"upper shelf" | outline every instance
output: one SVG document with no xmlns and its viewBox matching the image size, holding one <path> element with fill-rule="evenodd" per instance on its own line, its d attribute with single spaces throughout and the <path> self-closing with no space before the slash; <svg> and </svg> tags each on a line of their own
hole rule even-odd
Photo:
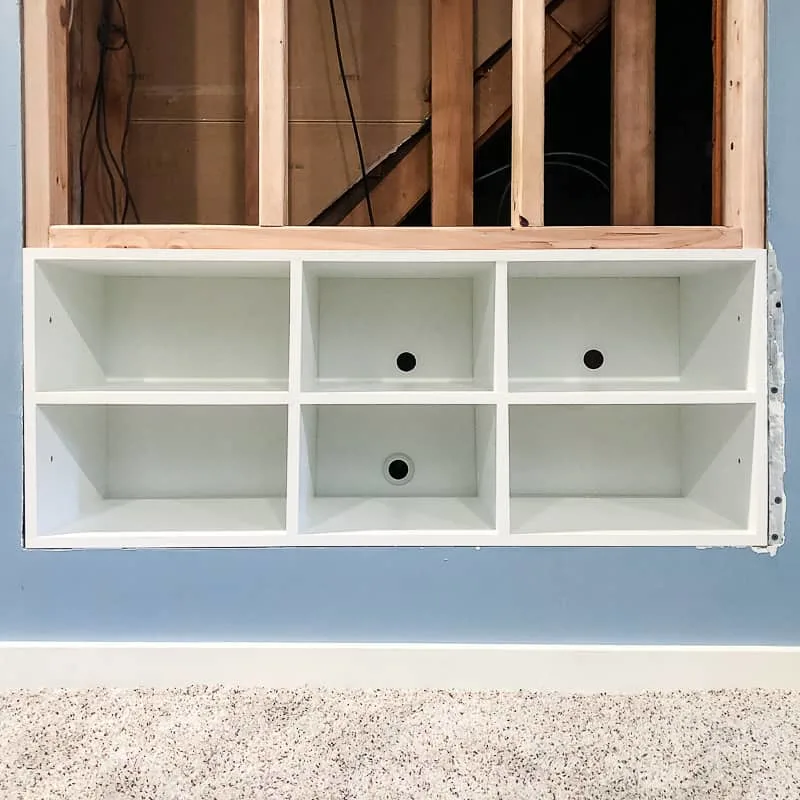
<svg viewBox="0 0 800 800">
<path fill-rule="evenodd" d="M 26 317 L 27 385 L 40 405 L 96 403 L 240 405 L 286 403 L 292 397 L 306 404 L 486 404 L 504 397 L 513 403 L 747 403 L 764 385 L 762 341 L 765 271 L 763 252 L 708 251 L 703 255 L 659 251 L 580 254 L 576 251 L 517 253 L 511 251 L 430 253 L 278 253 L 202 251 L 28 250 L 24 293 L 31 312 Z"/>
</svg>

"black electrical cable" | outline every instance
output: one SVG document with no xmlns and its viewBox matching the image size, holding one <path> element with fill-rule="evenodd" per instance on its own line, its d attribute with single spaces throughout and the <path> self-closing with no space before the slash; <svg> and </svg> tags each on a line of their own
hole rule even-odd
<svg viewBox="0 0 800 800">
<path fill-rule="evenodd" d="M 127 159 L 127 148 L 132 118 L 132 110 L 137 78 L 136 69 L 136 59 L 128 35 L 127 19 L 122 5 L 121 0 L 115 0 L 121 19 L 124 32 L 124 43 L 127 49 L 130 64 L 129 81 L 129 90 L 126 105 L 126 113 L 123 134 L 120 147 L 120 157 L 122 169 L 122 179 L 125 192 L 125 202 L 122 215 L 122 222 L 125 223 L 129 209 L 131 210 L 137 224 L 141 222 L 140 216 L 130 186 Z"/>
<path fill-rule="evenodd" d="M 127 145 L 132 115 L 133 94 L 135 89 L 135 59 L 128 37 L 127 26 L 123 9 L 119 0 L 104 0 L 97 32 L 99 51 L 97 78 L 87 118 L 81 137 L 79 160 L 79 219 L 82 224 L 85 220 L 85 206 L 86 182 L 85 159 L 88 134 L 94 118 L 96 144 L 103 170 L 108 180 L 111 199 L 113 223 L 125 222 L 129 210 L 133 211 L 136 222 L 140 221 L 137 207 L 131 192 L 126 159 Z M 111 147 L 106 106 L 106 61 L 108 53 L 127 49 L 131 65 L 125 121 L 118 162 Z M 115 172 L 121 184 L 124 200 L 120 217 Z M 120 13 L 122 25 L 115 25 L 111 15 L 114 3 Z M 119 44 L 112 44 L 112 35 L 121 37 Z"/>
<path fill-rule="evenodd" d="M 357 122 L 347 80 L 340 42 L 337 19 L 334 0 L 329 0 L 329 5 L 340 76 L 346 99 L 357 150 L 366 205 L 371 226 L 375 226 L 375 220 L 372 206 L 365 160 Z"/>
</svg>

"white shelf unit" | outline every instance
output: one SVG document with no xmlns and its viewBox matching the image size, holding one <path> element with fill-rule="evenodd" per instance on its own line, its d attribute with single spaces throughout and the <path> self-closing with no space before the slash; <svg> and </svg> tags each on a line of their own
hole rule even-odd
<svg viewBox="0 0 800 800">
<path fill-rule="evenodd" d="M 758 546 L 767 545 L 766 253 L 759 251 L 323 252 L 62 250 L 25 251 L 24 296 L 26 546 L 34 548 L 397 545 L 631 545 Z"/>
</svg>

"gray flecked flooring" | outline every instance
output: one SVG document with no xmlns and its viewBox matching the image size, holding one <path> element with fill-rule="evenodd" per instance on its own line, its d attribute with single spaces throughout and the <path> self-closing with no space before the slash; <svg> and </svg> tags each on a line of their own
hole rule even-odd
<svg viewBox="0 0 800 800">
<path fill-rule="evenodd" d="M 311 798 L 323 800 L 415 798 L 523 798 L 557 800 L 643 799 L 765 800 L 800 799 L 800 693 L 734 692 L 580 696 L 516 693 L 262 691 L 197 688 L 181 690 L 14 693 L 0 695 L 0 799 L 5 800 L 128 800 L 256 800 L 260 798 Z"/>
</svg>

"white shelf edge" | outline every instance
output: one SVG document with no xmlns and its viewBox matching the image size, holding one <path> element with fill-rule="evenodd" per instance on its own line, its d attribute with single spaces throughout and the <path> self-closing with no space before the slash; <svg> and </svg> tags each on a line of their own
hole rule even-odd
<svg viewBox="0 0 800 800">
<path fill-rule="evenodd" d="M 288 535 L 286 531 L 248 531 L 192 533 L 156 532 L 74 533 L 27 537 L 26 549 L 56 549 L 186 548 L 289 547 L 368 546 L 375 547 L 403 546 L 426 547 L 481 547 L 512 546 L 535 547 L 570 546 L 624 547 L 639 546 L 664 547 L 758 547 L 764 544 L 753 531 L 736 529 L 703 531 L 619 531 L 560 533 L 514 533 L 509 536 L 499 535 L 497 531 L 387 531 L 340 533 L 307 533 Z"/>
<path fill-rule="evenodd" d="M 120 262 L 150 260 L 183 261 L 242 261 L 272 263 L 297 259 L 306 262 L 374 262 L 379 260 L 389 262 L 435 262 L 461 260 L 485 263 L 502 259 L 510 263 L 534 261 L 542 262 L 589 261 L 596 262 L 673 261 L 752 261 L 766 253 L 763 248 L 715 249 L 707 248 L 661 249 L 656 248 L 517 250 L 420 250 L 409 247 L 389 250 L 316 250 L 278 249 L 266 250 L 244 249 L 167 249 L 77 248 L 63 247 L 59 248 L 24 248 L 23 253 L 31 259 L 70 261 L 96 260 Z"/>
<path fill-rule="evenodd" d="M 752 405 L 758 401 L 758 393 L 750 390 L 643 390 L 545 391 L 538 392 L 520 391 L 511 391 L 508 395 L 508 402 L 513 405 L 664 405 L 733 404 Z"/>
<path fill-rule="evenodd" d="M 467 391 L 369 391 L 301 392 L 300 403 L 304 405 L 494 405 L 500 396 L 491 391 Z"/>
<path fill-rule="evenodd" d="M 110 390 L 40 391 L 33 394 L 36 406 L 59 405 L 185 405 L 189 406 L 206 405 L 213 406 L 250 405 L 288 405 L 290 397 L 288 391 L 232 390 Z"/>
</svg>

